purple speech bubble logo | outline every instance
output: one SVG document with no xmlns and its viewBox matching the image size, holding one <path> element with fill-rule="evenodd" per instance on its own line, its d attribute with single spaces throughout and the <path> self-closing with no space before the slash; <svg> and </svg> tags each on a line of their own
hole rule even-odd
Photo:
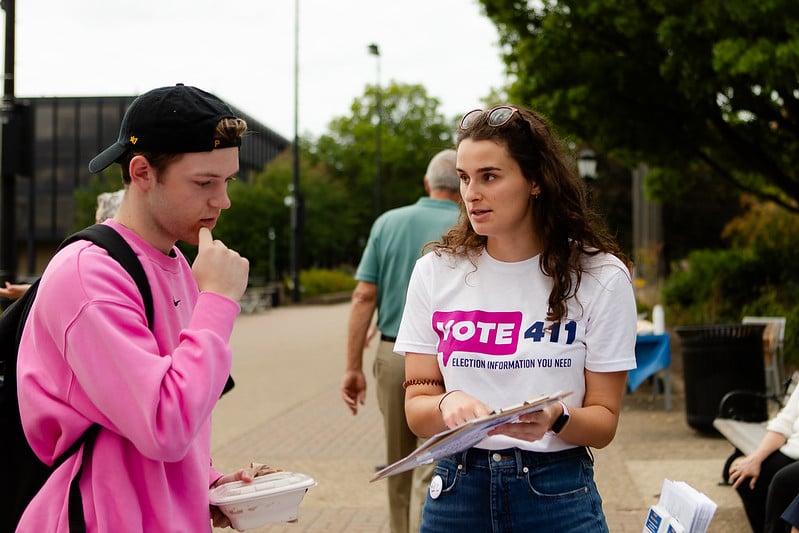
<svg viewBox="0 0 799 533">
<path fill-rule="evenodd" d="M 453 351 L 459 351 L 477 353 L 495 356 L 503 356 L 515 353 L 521 329 L 522 313 L 518 311 L 512 312 L 491 312 L 475 310 L 471 311 L 439 311 L 434 313 L 432 320 L 434 329 L 438 334 L 440 339 L 438 349 L 443 355 L 443 362 L 445 367 Z"/>
</svg>

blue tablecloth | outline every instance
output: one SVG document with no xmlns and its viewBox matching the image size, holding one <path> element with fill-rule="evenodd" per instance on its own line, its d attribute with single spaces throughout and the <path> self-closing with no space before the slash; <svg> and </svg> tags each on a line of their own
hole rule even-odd
<svg viewBox="0 0 799 533">
<path fill-rule="evenodd" d="M 653 334 L 637 335 L 635 349 L 637 368 L 629 371 L 628 376 L 628 390 L 633 391 L 643 383 L 648 378 L 662 369 L 668 369 L 671 362 L 671 352 L 669 334 L 663 334 L 657 335 Z"/>
</svg>

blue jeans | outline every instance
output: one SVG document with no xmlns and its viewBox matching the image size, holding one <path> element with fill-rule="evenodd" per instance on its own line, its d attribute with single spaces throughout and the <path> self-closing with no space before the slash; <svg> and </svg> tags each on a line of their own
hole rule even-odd
<svg viewBox="0 0 799 533">
<path fill-rule="evenodd" d="M 558 452 L 546 453 L 523 451 L 516 448 L 506 450 L 492 451 L 474 448 L 440 460 L 437 464 L 431 486 L 440 486 L 441 492 L 433 491 L 438 497 L 434 498 L 428 493 L 424 508 L 420 533 L 508 533 L 512 532 L 559 533 L 608 532 L 601 501 L 593 478 L 593 460 L 586 448 L 580 447 Z M 435 476 L 441 477 L 440 485 Z"/>
</svg>

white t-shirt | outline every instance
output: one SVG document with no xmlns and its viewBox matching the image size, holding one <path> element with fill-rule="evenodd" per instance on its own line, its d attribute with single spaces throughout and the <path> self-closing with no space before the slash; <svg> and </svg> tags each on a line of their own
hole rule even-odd
<svg viewBox="0 0 799 533">
<path fill-rule="evenodd" d="M 555 328 L 546 318 L 552 279 L 542 273 L 539 267 L 540 256 L 514 263 L 497 261 L 484 251 L 472 262 L 465 258 L 429 253 L 417 261 L 409 286 L 405 308 L 394 351 L 401 355 L 407 353 L 436 354 L 447 390 L 462 390 L 496 409 L 514 405 L 536 395 L 572 392 L 563 402 L 571 406 L 582 406 L 585 390 L 584 369 L 594 372 L 616 372 L 635 368 L 636 306 L 629 271 L 619 259 L 609 254 L 586 256 L 581 284 L 576 298 L 569 299 L 567 317 Z M 482 440 L 478 447 L 489 449 L 518 448 L 537 451 L 556 451 L 574 446 L 552 436 L 533 443 L 504 436 L 493 436 Z"/>
</svg>

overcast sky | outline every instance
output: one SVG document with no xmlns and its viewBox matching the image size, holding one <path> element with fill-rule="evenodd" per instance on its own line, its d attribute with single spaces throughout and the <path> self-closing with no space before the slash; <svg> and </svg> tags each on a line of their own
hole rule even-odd
<svg viewBox="0 0 799 533">
<path fill-rule="evenodd" d="M 26 0 L 17 2 L 15 96 L 85 96 L 138 94 L 152 88 L 180 82 L 209 90 L 290 140 L 294 135 L 295 1 L 299 1 L 299 133 L 317 135 L 325 132 L 330 119 L 347 114 L 352 100 L 362 95 L 367 84 L 376 83 L 379 63 L 382 86 L 392 81 L 422 84 L 431 96 L 441 99 L 443 113 L 454 116 L 479 106 L 481 98 L 506 82 L 496 30 L 473 0 L 139 0 Z M 378 43 L 381 53 L 380 59 L 368 53 L 369 43 Z"/>
</svg>

